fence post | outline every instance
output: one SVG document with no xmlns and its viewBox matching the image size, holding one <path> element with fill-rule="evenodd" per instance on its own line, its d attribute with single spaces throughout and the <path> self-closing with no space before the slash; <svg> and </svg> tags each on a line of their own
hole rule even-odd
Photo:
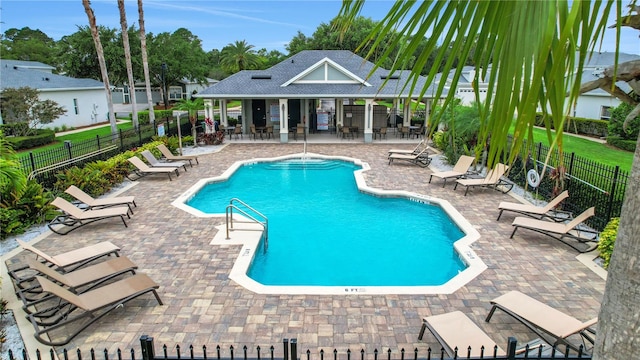
<svg viewBox="0 0 640 360">
<path fill-rule="evenodd" d="M 64 142 L 64 146 L 67 150 L 69 158 L 69 160 L 73 159 L 72 150 L 71 152 L 72 144 L 70 140 L 65 140 Z"/>
<path fill-rule="evenodd" d="M 119 138 L 120 142 L 120 149 L 124 149 L 123 137 L 122 130 L 123 129 L 118 129 Z"/>
<path fill-rule="evenodd" d="M 507 350 L 506 359 L 510 360 L 514 360 L 516 355 L 517 341 L 515 337 L 508 337 Z"/>
<path fill-rule="evenodd" d="M 96 141 L 98 150 L 102 149 L 101 148 L 100 140 L 100 136 L 98 135 L 96 135 Z"/>
<path fill-rule="evenodd" d="M 35 172 L 36 170 L 35 160 L 34 157 L 33 152 L 31 152 L 30 151 L 29 156 L 31 167 L 31 172 Z"/>
<path fill-rule="evenodd" d="M 142 141 L 142 133 L 141 128 L 139 125 L 136 130 L 138 134 L 139 142 L 138 141 L 139 146 L 142 146 L 143 142 Z"/>
<path fill-rule="evenodd" d="M 619 172 L 619 167 L 620 166 L 616 165 L 614 175 L 612 181 L 611 189 L 609 195 L 609 200 L 607 210 L 607 215 L 606 219 L 610 220 L 611 218 L 613 203 L 618 180 Z"/>
<path fill-rule="evenodd" d="M 289 340 L 286 338 L 284 338 L 283 341 L 284 352 L 283 356 L 283 360 L 289 360 L 289 355 L 288 344 Z"/>
<path fill-rule="evenodd" d="M 143 360 L 152 360 L 155 358 L 154 349 L 153 337 L 148 336 L 143 334 L 140 338 L 142 357 Z"/>
<path fill-rule="evenodd" d="M 297 354 L 297 338 L 293 338 L 290 342 L 291 356 L 291 360 L 296 360 L 298 359 Z"/>
</svg>

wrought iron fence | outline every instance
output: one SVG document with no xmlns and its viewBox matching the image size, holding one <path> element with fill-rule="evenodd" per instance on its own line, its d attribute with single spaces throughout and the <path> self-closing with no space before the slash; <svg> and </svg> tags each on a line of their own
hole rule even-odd
<svg viewBox="0 0 640 360">
<path fill-rule="evenodd" d="M 454 349 L 453 354 L 447 355 L 445 349 L 435 350 L 429 348 L 421 353 L 417 348 L 407 351 L 403 348 L 398 351 L 386 350 L 367 352 L 363 349 L 356 351 L 347 350 L 341 353 L 337 349 L 327 352 L 321 350 L 314 354 L 310 349 L 299 354 L 297 339 L 283 339 L 282 346 L 282 353 L 276 354 L 276 347 L 272 345 L 265 349 L 258 346 L 253 350 L 246 346 L 236 348 L 232 345 L 225 349 L 219 345 L 214 348 L 203 346 L 199 350 L 192 345 L 184 350 L 179 345 L 174 347 L 174 353 L 170 353 L 168 346 L 163 345 L 161 353 L 156 353 L 153 337 L 143 335 L 140 340 L 139 358 L 133 348 L 128 351 L 117 350 L 116 354 L 110 355 L 106 349 L 102 352 L 91 349 L 88 353 L 84 353 L 79 349 L 75 350 L 77 360 L 85 358 L 110 360 L 111 359 L 125 360 L 128 352 L 131 360 L 137 359 L 148 360 L 175 360 L 180 359 L 203 360 L 233 360 L 237 358 L 244 360 L 350 360 L 394 360 L 415 360 L 492 359 L 510 360 L 521 359 L 543 360 L 572 359 L 591 359 L 591 355 L 583 352 L 581 346 L 577 352 L 569 352 L 568 348 L 563 351 L 550 346 L 518 349 L 517 340 L 513 337 L 508 338 L 506 355 L 496 355 L 494 349 L 488 349 L 486 354 L 473 357 L 469 355 L 470 348 L 460 351 Z M 21 354 L 13 354 L 10 350 L 8 354 L 8 360 L 27 360 L 31 359 L 42 360 L 46 359 L 55 360 L 57 356 L 53 349 L 49 349 L 48 354 L 38 351 L 30 357 L 24 350 Z M 63 349 L 61 358 L 68 360 L 74 359 L 73 353 Z"/>
<path fill-rule="evenodd" d="M 554 149 L 551 155 L 542 181 L 538 187 L 532 190 L 546 200 L 550 200 L 556 195 L 553 190 L 558 180 L 557 175 L 561 163 L 564 168 L 566 178 L 564 188 L 569 191 L 570 197 L 563 202 L 563 209 L 578 214 L 595 205 L 597 214 L 585 223 L 599 231 L 603 229 L 611 218 L 620 216 L 629 175 L 627 171 L 621 170 L 619 166 L 610 166 L 598 163 L 588 158 L 571 153 L 564 153 L 561 162 L 558 152 Z M 538 142 L 535 147 L 535 153 L 525 160 L 516 162 L 509 173 L 510 180 L 523 187 L 532 188 L 527 184 L 526 173 L 529 169 L 536 169 L 539 174 L 543 170 L 544 161 L 549 153 L 549 148 Z"/>
</svg>

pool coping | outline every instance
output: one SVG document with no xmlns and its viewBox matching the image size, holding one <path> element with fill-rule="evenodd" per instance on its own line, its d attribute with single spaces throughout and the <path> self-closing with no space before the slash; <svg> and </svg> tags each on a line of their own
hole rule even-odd
<svg viewBox="0 0 640 360">
<path fill-rule="evenodd" d="M 172 205 L 197 217 L 210 218 L 224 218 L 226 214 L 207 214 L 185 204 L 203 187 L 209 183 L 226 181 L 242 166 L 263 162 L 271 162 L 302 158 L 313 158 L 348 161 L 362 168 L 353 172 L 359 191 L 379 197 L 403 197 L 413 200 L 440 206 L 465 235 L 453 244 L 460 258 L 468 267 L 444 284 L 433 286 L 277 286 L 261 284 L 247 276 L 247 272 L 259 243 L 262 234 L 254 227 L 233 230 L 227 240 L 225 224 L 215 226 L 218 230 L 211 241 L 210 245 L 236 245 L 243 246 L 229 274 L 229 278 L 248 290 L 260 294 L 325 295 L 342 295 L 359 294 L 380 295 L 395 294 L 399 295 L 428 294 L 451 294 L 471 281 L 488 268 L 470 246 L 480 238 L 479 232 L 446 200 L 402 190 L 386 190 L 371 187 L 367 185 L 363 174 L 370 169 L 369 164 L 358 159 L 344 156 L 330 156 L 312 153 L 297 153 L 267 158 L 255 158 L 236 162 L 219 176 L 201 179 L 173 201 Z"/>
</svg>

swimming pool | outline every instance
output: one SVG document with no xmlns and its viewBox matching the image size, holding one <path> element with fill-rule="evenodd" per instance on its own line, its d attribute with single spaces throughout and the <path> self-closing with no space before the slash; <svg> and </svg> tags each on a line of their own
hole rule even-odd
<svg viewBox="0 0 640 360">
<path fill-rule="evenodd" d="M 465 244 L 477 237 L 477 233 L 447 202 L 407 192 L 392 192 L 369 188 L 364 183 L 362 172 L 368 170 L 368 165 L 352 159 L 318 157 L 307 155 L 302 159 L 300 155 L 273 159 L 257 159 L 236 164 L 219 178 L 203 179 L 173 204 L 200 216 L 218 216 L 224 212 L 230 198 L 237 197 L 269 217 L 269 243 L 267 252 L 262 251 L 263 243 L 256 237 L 250 241 L 242 241 L 243 249 L 229 277 L 257 292 L 294 293 L 348 293 L 355 292 L 378 293 L 419 293 L 425 291 L 448 292 L 452 285 L 466 281 L 470 272 L 478 273 L 478 259 Z M 218 240 L 223 244 L 230 241 Z"/>
</svg>

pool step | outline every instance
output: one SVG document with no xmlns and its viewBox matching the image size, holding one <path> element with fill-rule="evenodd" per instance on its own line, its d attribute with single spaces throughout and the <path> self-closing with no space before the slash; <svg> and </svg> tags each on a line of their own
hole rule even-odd
<svg viewBox="0 0 640 360">
<path fill-rule="evenodd" d="M 274 170 L 284 170 L 282 169 L 295 170 L 303 169 L 308 170 L 325 170 L 334 169 L 342 166 L 334 161 L 330 161 L 314 159 L 295 159 L 297 160 L 292 160 L 275 163 L 268 164 L 267 169 Z"/>
</svg>

